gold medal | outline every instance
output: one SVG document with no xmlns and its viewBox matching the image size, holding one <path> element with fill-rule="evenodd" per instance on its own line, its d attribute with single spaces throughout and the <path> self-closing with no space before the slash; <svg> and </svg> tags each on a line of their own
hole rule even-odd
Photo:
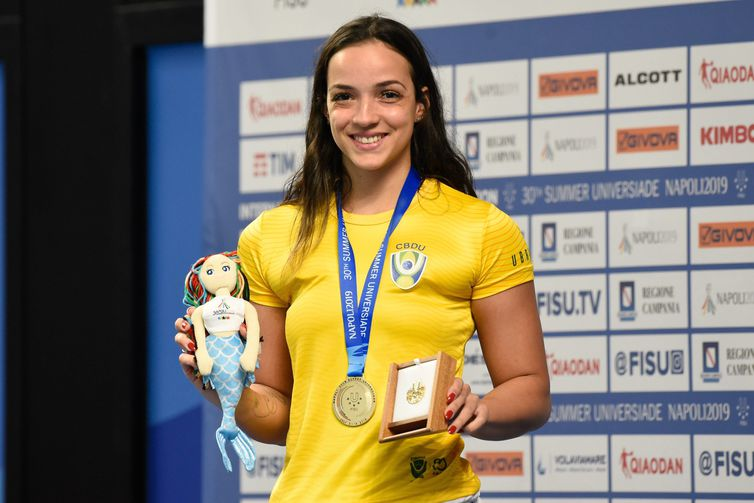
<svg viewBox="0 0 754 503">
<path fill-rule="evenodd" d="M 421 381 L 417 381 L 419 382 L 413 384 L 410 389 L 406 393 L 406 400 L 409 404 L 413 405 L 419 403 L 423 398 L 425 394 L 425 387 Z"/>
<path fill-rule="evenodd" d="M 349 377 L 339 385 L 336 390 L 333 397 L 333 410 L 336 417 L 343 424 L 349 426 L 358 426 L 367 422 L 374 415 L 376 401 L 374 389 L 367 381 L 360 377 Z"/>
</svg>

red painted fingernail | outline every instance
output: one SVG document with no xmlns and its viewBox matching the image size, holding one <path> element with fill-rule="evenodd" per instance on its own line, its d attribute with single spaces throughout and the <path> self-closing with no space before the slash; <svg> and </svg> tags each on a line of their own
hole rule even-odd
<svg viewBox="0 0 754 503">
<path fill-rule="evenodd" d="M 196 350 L 196 346 L 195 346 L 194 342 L 190 341 L 188 344 L 188 347 L 189 351 L 193 352 Z"/>
<path fill-rule="evenodd" d="M 452 392 L 448 395 L 447 400 L 447 402 L 448 404 L 452 402 L 455 398 L 456 397 L 455 393 L 452 393 Z"/>
<path fill-rule="evenodd" d="M 187 327 L 187 323 L 185 321 L 181 323 L 181 330 L 184 330 L 185 331 Z"/>
<path fill-rule="evenodd" d="M 457 429 L 456 426 L 452 425 L 448 430 L 449 434 L 453 434 L 455 433 Z"/>
<path fill-rule="evenodd" d="M 446 410 L 445 416 L 446 420 L 448 420 L 452 418 L 453 414 L 454 413 L 450 410 L 448 410 L 447 412 Z"/>
</svg>

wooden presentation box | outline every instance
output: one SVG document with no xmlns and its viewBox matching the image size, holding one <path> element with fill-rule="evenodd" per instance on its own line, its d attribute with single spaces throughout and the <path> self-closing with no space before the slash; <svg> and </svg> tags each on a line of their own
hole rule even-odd
<svg viewBox="0 0 754 503">
<path fill-rule="evenodd" d="M 379 436 L 379 443 L 411 437 L 447 431 L 447 424 L 444 416 L 447 405 L 447 391 L 453 382 L 456 368 L 456 360 L 444 352 L 440 352 L 436 355 L 400 364 L 393 363 L 390 368 L 382 420 Z"/>
</svg>

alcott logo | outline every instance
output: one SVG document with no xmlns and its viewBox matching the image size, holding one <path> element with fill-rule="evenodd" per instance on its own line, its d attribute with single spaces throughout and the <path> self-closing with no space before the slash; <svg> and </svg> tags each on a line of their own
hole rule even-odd
<svg viewBox="0 0 754 503">
<path fill-rule="evenodd" d="M 754 451 L 732 450 L 717 450 L 713 451 L 704 451 L 700 454 L 699 461 L 699 470 L 703 476 L 726 477 L 754 477 Z"/>
<path fill-rule="evenodd" d="M 296 152 L 258 152 L 254 154 L 253 159 L 252 175 L 255 177 L 286 176 L 293 173 L 296 169 Z"/>
<path fill-rule="evenodd" d="M 403 250 L 391 254 L 391 277 L 395 285 L 401 289 L 406 290 L 413 288 L 419 281 L 425 269 L 427 261 L 427 256 L 417 250 L 411 248 L 412 244 L 421 249 L 425 247 L 414 243 L 402 243 Z"/>
<path fill-rule="evenodd" d="M 635 285 L 634 281 L 622 281 L 619 285 L 620 311 L 618 315 L 620 320 L 625 321 L 632 321 L 636 318 L 635 297 Z"/>
<path fill-rule="evenodd" d="M 709 89 L 716 85 L 727 84 L 736 84 L 754 82 L 754 68 L 751 64 L 741 65 L 715 66 L 714 61 L 708 61 L 704 58 L 700 65 L 699 74 L 701 81 L 705 88 Z"/>
<path fill-rule="evenodd" d="M 283 117 L 300 114 L 302 110 L 302 104 L 300 100 L 278 100 L 266 102 L 260 97 L 253 95 L 249 97 L 248 106 L 251 118 L 256 121 L 271 117 Z"/>
<path fill-rule="evenodd" d="M 622 129 L 617 129 L 617 153 L 627 153 L 666 151 L 679 150 L 679 126 L 659 126 L 657 127 Z"/>
<path fill-rule="evenodd" d="M 588 70 L 570 72 L 543 74 L 539 76 L 539 96 L 543 98 L 598 94 L 598 70 Z"/>
<path fill-rule="evenodd" d="M 684 473 L 683 458 L 677 457 L 643 457 L 635 456 L 633 451 L 627 451 L 624 447 L 620 455 L 621 469 L 624 476 L 629 480 L 634 475 L 667 475 L 665 474 L 679 475 Z"/>
<path fill-rule="evenodd" d="M 719 364 L 719 343 L 712 341 L 710 342 L 703 342 L 702 347 L 703 357 L 702 368 L 702 378 L 704 382 L 713 383 L 719 382 L 721 376 Z"/>
<path fill-rule="evenodd" d="M 523 476 L 523 452 L 519 451 L 513 452 L 470 452 L 465 454 L 472 467 L 475 474 L 479 476 Z"/>
<path fill-rule="evenodd" d="M 699 223 L 699 248 L 705 248 L 732 247 L 745 247 L 754 246 L 754 221 L 742 221 L 738 222 L 725 222 Z"/>
<path fill-rule="evenodd" d="M 615 81 L 615 86 L 628 86 L 654 84 L 674 82 L 679 82 L 682 69 L 674 69 L 672 70 L 644 71 L 624 74 L 622 73 L 618 74 Z"/>
</svg>

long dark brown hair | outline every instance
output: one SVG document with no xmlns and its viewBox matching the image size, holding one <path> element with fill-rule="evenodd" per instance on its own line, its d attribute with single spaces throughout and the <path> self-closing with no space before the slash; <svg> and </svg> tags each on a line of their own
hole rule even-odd
<svg viewBox="0 0 754 503">
<path fill-rule="evenodd" d="M 283 203 L 300 206 L 301 212 L 297 238 L 291 257 L 294 263 L 309 250 L 315 238 L 320 239 L 324 232 L 329 207 L 336 191 L 347 193 L 350 187 L 350 180 L 342 162 L 342 155 L 332 136 L 325 114 L 327 102 L 327 73 L 330 60 L 336 53 L 349 46 L 372 40 L 382 41 L 408 60 L 417 102 L 428 104 L 428 112 L 414 127 L 411 145 L 411 162 L 422 178 L 434 178 L 466 194 L 475 195 L 471 174 L 467 161 L 448 140 L 441 96 L 425 49 L 415 34 L 406 26 L 396 21 L 377 15 L 356 18 L 342 26 L 326 41 L 321 50 L 314 71 L 310 111 L 306 132 L 306 148 L 303 164 L 287 185 Z M 425 87 L 428 101 L 422 92 Z"/>
</svg>

